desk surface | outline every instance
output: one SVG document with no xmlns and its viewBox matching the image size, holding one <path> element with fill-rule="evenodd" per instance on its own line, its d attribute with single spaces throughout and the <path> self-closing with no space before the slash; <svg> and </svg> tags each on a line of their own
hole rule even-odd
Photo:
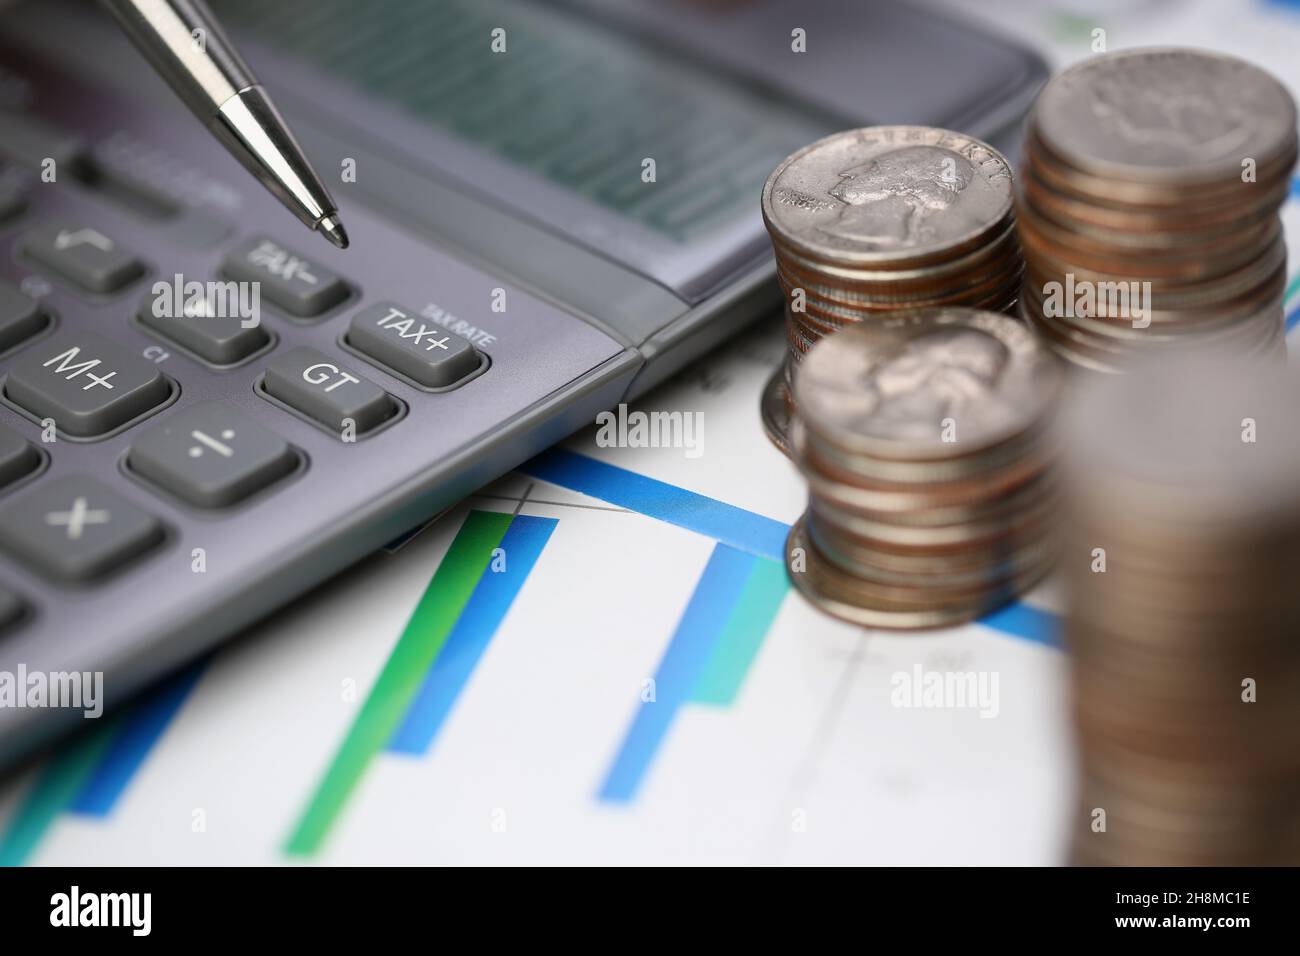
<svg viewBox="0 0 1300 956">
<path fill-rule="evenodd" d="M 820 616 L 787 587 L 779 563 L 784 530 L 804 508 L 804 489 L 792 466 L 765 442 L 757 412 L 759 390 L 785 345 L 775 319 L 627 411 L 693 412 L 689 448 L 603 448 L 594 428 L 497 483 L 399 545 L 376 555 L 117 715 L 98 722 L 47 760 L 0 784 L 0 862 L 54 864 L 167 863 L 825 862 L 1046 864 L 1062 860 L 1073 786 L 1064 658 L 1053 642 L 1057 600 L 1052 582 L 985 622 L 923 637 L 864 632 Z M 1095 27 L 1105 29 L 1109 47 L 1186 43 L 1224 49 L 1265 65 L 1300 94 L 1300 3 L 1163 1 L 1107 6 L 1087 16 L 1029 0 L 998 4 L 990 16 L 1045 48 L 1059 65 L 1089 54 Z M 935 708 L 910 690 L 941 673 L 967 675 L 971 706 Z M 1300 322 L 1300 273 L 1293 250 L 1287 326 Z M 1290 236 L 1300 236 L 1300 184 L 1282 213 Z"/>
</svg>

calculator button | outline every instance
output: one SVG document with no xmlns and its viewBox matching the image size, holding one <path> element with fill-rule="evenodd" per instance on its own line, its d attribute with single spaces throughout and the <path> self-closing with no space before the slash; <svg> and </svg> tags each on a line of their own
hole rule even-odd
<svg viewBox="0 0 1300 956">
<path fill-rule="evenodd" d="M 392 416 L 396 409 L 394 401 L 382 388 L 333 361 L 324 353 L 309 347 L 300 347 L 281 354 L 268 364 L 263 382 L 266 392 L 300 412 L 332 429 L 342 429 L 344 420 L 351 419 L 357 433 L 366 432 Z"/>
<path fill-rule="evenodd" d="M 52 418 L 58 429 L 73 437 L 88 437 L 108 432 L 140 415 L 169 398 L 170 384 L 157 367 L 93 333 L 78 332 L 61 334 L 27 351 L 12 367 L 4 385 L 7 398 L 42 419 Z"/>
<path fill-rule="evenodd" d="M 0 154 L 15 162 L 35 170 L 42 170 L 45 163 L 53 159 L 58 174 L 68 173 L 74 178 L 80 178 L 85 174 L 88 163 L 88 154 L 83 139 L 33 116 L 8 110 L 0 110 Z"/>
<path fill-rule="evenodd" d="M 24 615 L 25 605 L 20 598 L 6 587 L 0 586 L 0 632 L 19 620 Z"/>
<path fill-rule="evenodd" d="M 66 581 L 86 581 L 102 575 L 157 545 L 164 536 L 160 522 L 99 482 L 84 476 L 73 476 L 51 482 L 0 510 L 0 545 L 47 576 Z"/>
<path fill-rule="evenodd" d="M 294 316 L 311 317 L 321 314 L 348 297 L 348 287 L 340 277 L 319 264 L 288 249 L 269 239 L 259 238 L 242 243 L 229 252 L 222 270 L 231 278 L 241 281 L 255 281 L 261 283 L 261 294 L 275 305 Z"/>
<path fill-rule="evenodd" d="M 16 216 L 26 208 L 26 197 L 15 190 L 0 188 L 0 225 Z"/>
<path fill-rule="evenodd" d="M 363 310 L 353 318 L 347 336 L 348 344 L 375 360 L 429 388 L 439 388 L 451 385 L 479 369 L 481 357 L 468 341 L 413 313 L 390 303 L 378 303 Z"/>
<path fill-rule="evenodd" d="M 34 229 L 23 238 L 22 249 L 27 255 L 89 292 L 98 293 L 111 293 L 130 283 L 146 271 L 142 262 L 107 236 L 92 227 L 48 225 Z"/>
<path fill-rule="evenodd" d="M 44 328 L 47 322 L 37 302 L 24 294 L 15 286 L 0 278 L 0 351 L 5 351 Z"/>
<path fill-rule="evenodd" d="M 270 342 L 270 336 L 260 323 L 246 325 L 247 320 L 225 308 L 211 297 L 181 303 L 179 315 L 170 292 L 161 297 L 149 296 L 141 305 L 137 314 L 142 324 L 188 349 L 207 361 L 219 365 L 233 364 L 261 349 Z"/>
<path fill-rule="evenodd" d="M 39 466 L 41 460 L 40 455 L 30 443 L 8 428 L 0 425 L 0 490 L 30 473 Z"/>
<path fill-rule="evenodd" d="M 222 507 L 236 503 L 293 471 L 298 460 L 287 442 L 231 405 L 213 402 L 195 405 L 169 416 L 164 422 L 142 433 L 132 446 L 128 456 L 129 466 L 138 474 L 180 498 L 199 507 Z"/>
</svg>

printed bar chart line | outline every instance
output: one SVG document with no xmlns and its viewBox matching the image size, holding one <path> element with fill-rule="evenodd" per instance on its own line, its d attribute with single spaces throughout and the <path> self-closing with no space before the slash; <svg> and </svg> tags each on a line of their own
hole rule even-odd
<svg viewBox="0 0 1300 956">
<path fill-rule="evenodd" d="M 522 465 L 519 471 L 565 489 L 584 494 L 707 536 L 753 555 L 784 563 L 784 543 L 790 527 L 775 520 L 596 460 L 566 449 L 554 448 Z M 1056 646 L 1054 615 L 1015 603 L 979 621 L 1007 635 Z M 1038 622 L 1043 615 L 1051 624 L 1046 628 L 1026 629 L 1026 622 Z M 1024 615 L 1015 610 L 1024 607 Z"/>
<path fill-rule="evenodd" d="M 1057 615 L 1021 602 L 1014 602 L 980 619 L 979 624 L 1028 641 L 1060 649 L 1059 629 L 1060 625 Z"/>
<path fill-rule="evenodd" d="M 714 650 L 689 698 L 689 702 L 721 707 L 731 706 L 737 697 L 744 680 L 789 589 L 789 582 L 784 565 L 761 558 L 754 561 L 744 586 Z"/>
<path fill-rule="evenodd" d="M 0 866 L 21 866 L 41 840 L 48 828 L 90 778 L 101 758 L 111 745 L 117 720 L 111 719 L 86 732 L 56 753 L 41 771 L 32 789 L 25 798 L 0 841 Z"/>
<path fill-rule="evenodd" d="M 783 523 L 747 510 L 558 447 L 545 452 L 521 466 L 520 471 L 533 477 L 699 533 L 744 552 L 778 561 L 784 560 L 784 543 L 790 528 Z"/>
<path fill-rule="evenodd" d="M 633 801 L 648 769 L 682 705 L 688 700 L 713 652 L 757 559 L 753 556 L 723 543 L 717 543 L 654 675 L 654 700 L 638 702 L 635 715 L 598 794 L 598 799 L 606 802 L 625 803 Z"/>
<path fill-rule="evenodd" d="M 290 855 L 308 855 L 317 851 L 372 758 L 387 745 L 406 714 L 427 673 L 511 523 L 510 514 L 470 510 L 423 595 L 357 717 L 284 848 Z"/>
<path fill-rule="evenodd" d="M 134 777 L 197 683 L 207 664 L 206 658 L 175 675 L 124 714 L 117 732 L 68 808 L 73 813 L 102 817 L 111 813 Z"/>
<path fill-rule="evenodd" d="M 492 570 L 484 572 L 441 650 L 435 659 L 416 697 L 388 747 L 389 751 L 410 755 L 425 755 L 428 751 L 530 573 L 557 524 L 556 519 L 516 514 L 501 540 L 500 547 L 504 554 L 505 569 L 499 572 Z"/>
</svg>

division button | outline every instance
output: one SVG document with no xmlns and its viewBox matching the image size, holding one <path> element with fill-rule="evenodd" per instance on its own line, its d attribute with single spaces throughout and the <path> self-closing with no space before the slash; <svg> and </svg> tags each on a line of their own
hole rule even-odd
<svg viewBox="0 0 1300 956">
<path fill-rule="evenodd" d="M 407 310 L 388 302 L 381 302 L 363 309 L 352 320 L 347 336 L 348 344 L 375 360 L 429 388 L 448 387 L 479 369 L 481 357 L 467 340 Z"/>
<path fill-rule="evenodd" d="M 209 362 L 219 365 L 233 364 L 262 348 L 271 340 L 262 323 L 246 324 L 247 320 L 212 296 L 206 296 L 201 300 L 192 302 L 186 299 L 178 311 L 170 291 L 159 297 L 151 295 L 142 302 L 137 314 L 141 323 Z"/>
<path fill-rule="evenodd" d="M 36 301 L 22 293 L 19 288 L 0 278 L 0 351 L 6 351 L 44 328 L 48 321 Z"/>
<path fill-rule="evenodd" d="M 32 445 L 10 429 L 0 425 L 0 490 L 35 470 L 41 462 L 40 455 Z"/>
<path fill-rule="evenodd" d="M 169 416 L 166 421 L 142 433 L 129 450 L 128 465 L 138 474 L 185 501 L 199 507 L 212 508 L 232 505 L 295 470 L 298 458 L 284 440 L 231 405 L 218 402 L 197 404 Z"/>
<path fill-rule="evenodd" d="M 323 313 L 347 297 L 349 288 L 339 276 L 312 260 L 289 250 L 270 239 L 256 238 L 240 244 L 230 251 L 224 261 L 223 270 L 226 275 L 238 281 L 260 282 L 262 294 L 273 304 L 294 316 L 309 318 Z"/>
<path fill-rule="evenodd" d="M 94 227 L 49 225 L 36 228 L 27 234 L 22 241 L 22 249 L 28 256 L 89 292 L 96 293 L 112 293 L 144 274 L 144 263 Z"/>
<path fill-rule="evenodd" d="M 6 397 L 41 419 L 52 418 L 58 429 L 73 437 L 88 437 L 106 433 L 138 416 L 166 400 L 171 391 L 167 379 L 155 366 L 94 333 L 77 331 L 59 335 L 30 349 L 12 366 L 4 386 Z"/>
<path fill-rule="evenodd" d="M 62 581 L 80 582 L 99 577 L 157 545 L 164 538 L 161 523 L 107 487 L 86 476 L 71 476 L 47 484 L 0 509 L 0 545 L 44 574 Z"/>
<path fill-rule="evenodd" d="M 299 347 L 277 356 L 266 368 L 263 384 L 267 393 L 332 430 L 342 430 L 345 420 L 352 420 L 357 435 L 368 431 L 392 416 L 396 410 L 395 402 L 383 389 L 334 361 L 326 354 L 309 347 Z"/>
</svg>

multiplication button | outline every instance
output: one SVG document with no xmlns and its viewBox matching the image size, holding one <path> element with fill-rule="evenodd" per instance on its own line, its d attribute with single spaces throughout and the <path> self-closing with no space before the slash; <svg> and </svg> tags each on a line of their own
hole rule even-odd
<svg viewBox="0 0 1300 956">
<path fill-rule="evenodd" d="M 52 419 L 59 430 L 73 437 L 91 437 L 109 432 L 164 402 L 172 392 L 169 382 L 155 366 L 94 333 L 78 332 L 56 336 L 27 351 L 12 367 L 3 387 L 8 399 L 41 419 Z"/>
<path fill-rule="evenodd" d="M 347 335 L 347 344 L 382 364 L 428 388 L 445 388 L 472 374 L 481 366 L 482 358 L 467 340 L 409 311 L 391 303 L 381 302 L 363 309 L 352 320 Z"/>
<path fill-rule="evenodd" d="M 23 238 L 22 249 L 28 256 L 89 292 L 96 293 L 112 293 L 144 274 L 144 265 L 136 256 L 119 246 L 114 240 L 93 228 L 81 226 L 47 225 L 34 229 Z"/>
<path fill-rule="evenodd" d="M 242 500 L 292 472 L 298 464 L 298 457 L 284 440 L 231 405 L 209 401 L 173 414 L 164 422 L 144 432 L 131 447 L 127 461 L 131 470 L 172 494 L 196 506 L 208 508 L 225 507 Z"/>
<path fill-rule="evenodd" d="M 97 578 L 156 546 L 164 536 L 160 522 L 105 486 L 86 476 L 73 476 L 51 482 L 0 510 L 0 545 L 47 576 L 60 580 L 78 582 Z"/>
<path fill-rule="evenodd" d="M 333 361 L 325 354 L 311 347 L 300 347 L 281 354 L 268 364 L 262 385 L 269 395 L 333 430 L 342 430 L 350 420 L 357 434 L 367 432 L 394 415 L 398 409 L 395 402 L 383 389 Z"/>
</svg>

